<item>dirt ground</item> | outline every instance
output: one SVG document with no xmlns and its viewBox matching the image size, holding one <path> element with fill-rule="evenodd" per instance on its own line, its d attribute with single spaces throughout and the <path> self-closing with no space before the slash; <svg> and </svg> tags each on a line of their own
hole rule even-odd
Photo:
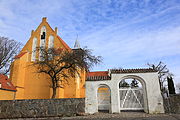
<svg viewBox="0 0 180 120">
<path fill-rule="evenodd" d="M 180 114 L 149 114 L 138 112 L 123 112 L 119 114 L 100 113 L 99 113 L 91 115 L 82 116 L 68 117 L 55 117 L 39 118 L 27 118 L 11 119 L 5 119 L 8 120 L 37 120 L 35 119 L 40 120 L 180 120 Z"/>
</svg>

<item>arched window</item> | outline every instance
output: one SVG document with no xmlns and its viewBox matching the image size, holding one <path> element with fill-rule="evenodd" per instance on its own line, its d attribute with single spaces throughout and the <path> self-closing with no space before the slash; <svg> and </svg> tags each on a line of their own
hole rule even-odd
<svg viewBox="0 0 180 120">
<path fill-rule="evenodd" d="M 44 25 L 41 29 L 40 42 L 40 47 L 45 47 L 46 37 L 46 27 Z"/>
<path fill-rule="evenodd" d="M 46 44 L 45 45 L 46 41 L 46 27 L 44 25 L 41 29 L 40 40 L 40 48 L 43 49 L 44 49 Z M 38 52 L 40 52 L 39 56 L 39 60 L 42 61 L 43 59 L 43 55 L 41 50 Z"/>
<path fill-rule="evenodd" d="M 37 37 L 33 38 L 32 51 L 31 61 L 35 61 L 36 59 L 36 52 L 37 42 L 37 38 L 35 38 Z"/>
<path fill-rule="evenodd" d="M 54 36 L 50 35 L 49 38 L 48 44 L 48 48 L 53 48 L 54 46 Z"/>
</svg>

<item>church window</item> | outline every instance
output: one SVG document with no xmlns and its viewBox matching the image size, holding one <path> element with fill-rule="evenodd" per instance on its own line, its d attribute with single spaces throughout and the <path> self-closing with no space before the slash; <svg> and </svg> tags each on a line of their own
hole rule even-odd
<svg viewBox="0 0 180 120">
<path fill-rule="evenodd" d="M 52 51 L 51 50 L 53 49 L 50 49 L 54 47 L 54 36 L 50 35 L 49 38 L 48 44 L 49 54 L 49 58 L 48 56 L 49 60 L 52 60 L 53 58 Z"/>
<path fill-rule="evenodd" d="M 37 37 L 33 38 L 32 51 L 31 61 L 35 61 L 36 59 L 36 52 L 37 42 L 37 38 L 35 38 Z"/>
<path fill-rule="evenodd" d="M 45 39 L 45 32 L 42 32 L 41 37 L 41 39 Z"/>
<path fill-rule="evenodd" d="M 44 25 L 41 29 L 40 40 L 40 48 L 43 49 L 44 49 L 46 44 L 45 45 L 46 41 L 46 27 Z M 40 53 L 39 56 L 39 60 L 42 61 L 43 59 L 43 55 L 41 50 L 38 52 Z"/>
<path fill-rule="evenodd" d="M 48 44 L 48 48 L 53 48 L 54 46 L 54 36 L 50 35 L 49 38 Z"/>
</svg>

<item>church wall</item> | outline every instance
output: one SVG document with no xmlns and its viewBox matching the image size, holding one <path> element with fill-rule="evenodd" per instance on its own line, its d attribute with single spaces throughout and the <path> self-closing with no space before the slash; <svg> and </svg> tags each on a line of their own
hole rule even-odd
<svg viewBox="0 0 180 120">
<path fill-rule="evenodd" d="M 80 71 L 79 69 L 79 72 L 81 76 L 79 76 L 77 75 L 75 79 L 76 87 L 76 98 L 84 98 L 85 96 L 85 85 L 86 73 L 85 69 L 81 69 Z"/>
<path fill-rule="evenodd" d="M 11 91 L 5 90 L 0 89 L 0 100 L 14 100 L 15 95 L 15 91 Z"/>
<path fill-rule="evenodd" d="M 85 98 L 85 84 L 86 80 L 85 82 L 86 78 L 86 71 L 84 70 L 82 70 L 81 75 L 82 73 L 80 81 L 80 98 Z"/>
<path fill-rule="evenodd" d="M 10 75 L 10 79 L 13 84 L 13 85 L 17 85 L 17 80 L 19 73 L 18 75 L 19 69 L 19 64 L 20 60 L 18 59 L 16 60 L 13 62 L 12 62 L 11 66 Z"/>
<path fill-rule="evenodd" d="M 28 68 L 26 68 L 25 77 L 25 84 L 24 82 L 25 89 L 24 98 L 29 99 L 46 99 L 50 98 L 50 86 L 49 82 L 50 82 L 48 77 L 46 75 L 37 73 L 36 68 L 33 66 L 31 66 L 33 64 L 29 62 L 26 66 L 30 66 Z"/>
<path fill-rule="evenodd" d="M 64 84 L 64 98 L 76 98 L 76 87 L 75 78 L 74 77 L 70 77 L 70 79 L 69 77 L 67 83 Z"/>
<path fill-rule="evenodd" d="M 24 95 L 24 85 L 25 71 L 27 67 L 26 68 L 26 63 L 28 59 L 28 53 L 25 54 L 25 55 L 18 59 L 14 61 L 13 65 L 13 69 L 12 67 L 11 72 L 13 73 L 11 77 L 10 75 L 10 78 L 13 84 L 17 89 L 18 92 L 16 92 L 16 99 L 23 99 Z"/>
</svg>

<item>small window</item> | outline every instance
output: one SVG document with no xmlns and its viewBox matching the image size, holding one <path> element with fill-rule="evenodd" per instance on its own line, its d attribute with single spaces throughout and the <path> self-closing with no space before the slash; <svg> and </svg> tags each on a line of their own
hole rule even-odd
<svg viewBox="0 0 180 120">
<path fill-rule="evenodd" d="M 45 32 L 43 32 L 41 36 L 41 39 L 45 39 Z"/>
<path fill-rule="evenodd" d="M 46 42 L 46 27 L 44 25 L 41 29 L 40 40 L 40 46 L 41 48 L 45 48 Z M 41 50 L 38 52 L 40 53 L 39 56 L 39 60 L 42 61 L 43 60 L 43 56 L 44 56 Z"/>
</svg>

